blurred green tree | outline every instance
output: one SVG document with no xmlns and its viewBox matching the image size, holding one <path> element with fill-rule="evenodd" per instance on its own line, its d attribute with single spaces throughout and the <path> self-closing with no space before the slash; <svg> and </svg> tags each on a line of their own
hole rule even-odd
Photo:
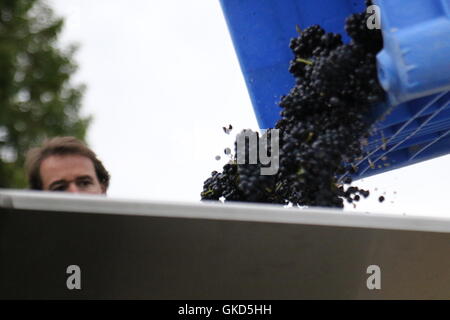
<svg viewBox="0 0 450 320">
<path fill-rule="evenodd" d="M 64 49 L 57 46 L 57 40 L 63 26 L 63 19 L 55 17 L 50 7 L 41 0 L 0 0 L 0 188 L 24 188 L 27 184 L 23 166 L 26 151 L 31 147 L 41 143 L 45 138 L 60 135 L 72 135 L 84 141 L 91 117 L 80 117 L 81 101 L 85 87 L 81 85 L 73 85 L 70 80 L 77 68 L 73 58 L 76 48 L 73 44 Z"/>
</svg>

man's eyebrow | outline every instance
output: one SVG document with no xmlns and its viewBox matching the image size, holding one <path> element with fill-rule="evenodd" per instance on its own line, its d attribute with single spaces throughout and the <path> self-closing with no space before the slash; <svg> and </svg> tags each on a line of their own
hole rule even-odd
<svg viewBox="0 0 450 320">
<path fill-rule="evenodd" d="M 94 180 L 92 179 L 94 178 L 89 175 L 82 175 L 84 176 L 80 176 L 76 178 L 76 180 L 87 179 Z"/>
</svg>

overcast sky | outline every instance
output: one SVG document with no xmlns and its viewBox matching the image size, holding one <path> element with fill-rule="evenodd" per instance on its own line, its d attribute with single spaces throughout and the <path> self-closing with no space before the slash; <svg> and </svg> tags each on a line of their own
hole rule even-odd
<svg viewBox="0 0 450 320">
<path fill-rule="evenodd" d="M 80 47 L 76 59 L 80 67 L 73 82 L 88 85 L 83 104 L 83 113 L 95 116 L 88 134 L 88 141 L 112 175 L 109 197 L 115 197 L 154 200 L 199 201 L 203 183 L 212 170 L 219 170 L 228 161 L 222 150 L 227 147 L 233 148 L 233 137 L 225 134 L 221 127 L 230 124 L 234 126 L 233 134 L 244 128 L 258 128 L 244 81 L 218 0 L 52 0 L 48 3 L 55 9 L 56 14 L 65 17 L 65 25 L 60 44 L 79 43 Z M 371 190 L 371 196 L 357 205 L 357 211 L 436 216 L 450 216 L 449 190 L 450 184 L 450 156 L 444 157 L 358 181 L 354 184 Z M 382 204 L 377 201 L 381 194 L 387 199 Z M 347 205 L 347 210 L 355 210 L 352 205 Z M 223 157 L 218 161 L 214 160 L 216 155 Z"/>
</svg>

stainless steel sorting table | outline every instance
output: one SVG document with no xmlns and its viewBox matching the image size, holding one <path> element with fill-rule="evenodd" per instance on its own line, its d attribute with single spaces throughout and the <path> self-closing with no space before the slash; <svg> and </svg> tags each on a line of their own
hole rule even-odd
<svg viewBox="0 0 450 320">
<path fill-rule="evenodd" d="M 121 200 L 104 197 L 12 190 L 0 190 L 0 298 L 7 299 L 287 299 L 450 299 L 450 219 L 367 213 L 357 213 L 326 209 L 298 209 L 267 205 L 204 203 L 171 203 Z M 68 278 L 74 275 L 66 269 L 74 264 L 81 271 L 77 274 L 81 289 L 67 289 Z M 375 276 L 382 288 L 369 289 L 366 282 L 374 283 Z M 367 272 L 368 266 L 379 266 L 379 273 Z"/>
</svg>

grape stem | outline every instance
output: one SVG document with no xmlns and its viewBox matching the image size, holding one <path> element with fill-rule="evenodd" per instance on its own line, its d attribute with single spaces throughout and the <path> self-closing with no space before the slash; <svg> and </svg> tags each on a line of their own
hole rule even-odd
<svg viewBox="0 0 450 320">
<path fill-rule="evenodd" d="M 306 64 L 311 65 L 313 64 L 313 62 L 309 60 L 301 58 L 297 58 L 296 60 L 297 62 L 301 62 Z"/>
<path fill-rule="evenodd" d="M 202 196 L 205 196 L 214 192 L 212 191 L 214 190 L 210 189 L 206 192 L 202 193 Z"/>
</svg>

